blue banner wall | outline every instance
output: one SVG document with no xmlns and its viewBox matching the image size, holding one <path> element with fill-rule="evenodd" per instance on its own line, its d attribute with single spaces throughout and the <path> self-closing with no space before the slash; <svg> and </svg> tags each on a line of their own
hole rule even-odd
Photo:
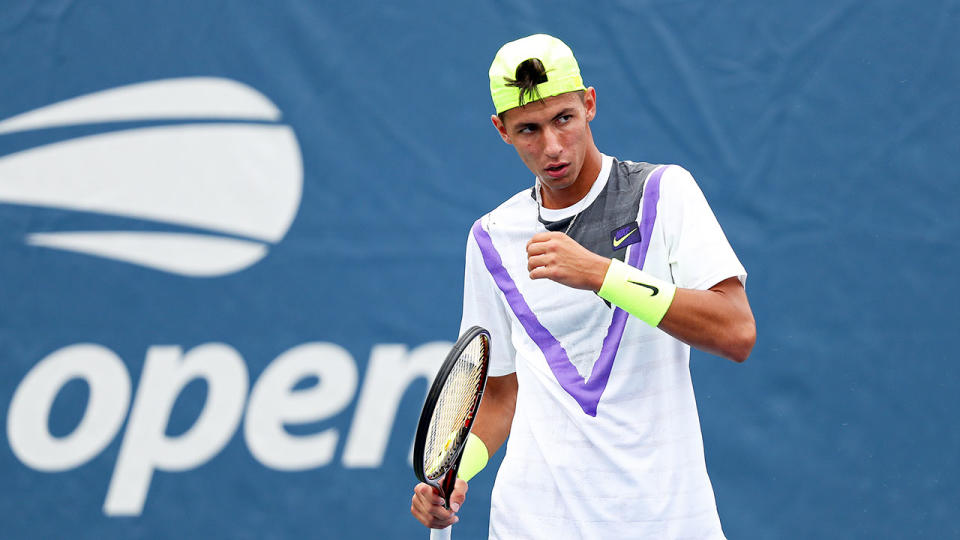
<svg viewBox="0 0 960 540">
<path fill-rule="evenodd" d="M 465 239 L 472 221 L 532 182 L 529 173 L 493 130 L 486 69 L 501 43 L 539 31 L 561 36 L 577 53 L 586 83 L 597 88 L 599 111 L 592 128 L 600 150 L 628 160 L 681 164 L 695 175 L 749 274 L 747 290 L 758 322 L 758 344 L 744 366 L 695 352 L 691 360 L 708 464 L 725 533 L 731 538 L 958 538 L 960 433 L 948 423 L 960 407 L 955 342 L 960 292 L 955 276 L 960 257 L 960 99 L 960 5 L 955 0 L 756 2 L 707 1 L 410 3 L 240 2 L 90 2 L 5 0 L 0 7 L 0 316 L 0 536 L 14 538 L 421 538 L 425 532 L 408 514 L 414 476 L 407 459 L 426 383 L 458 330 Z M 473 480 L 456 535 L 472 539 L 485 536 L 493 471 Z"/>
</svg>

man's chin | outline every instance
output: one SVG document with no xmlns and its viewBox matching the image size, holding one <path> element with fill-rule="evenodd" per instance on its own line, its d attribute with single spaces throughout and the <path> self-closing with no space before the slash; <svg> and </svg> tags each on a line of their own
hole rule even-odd
<svg viewBox="0 0 960 540">
<path fill-rule="evenodd" d="M 567 175 L 565 175 L 558 178 L 546 177 L 541 176 L 540 179 L 541 184 L 551 190 L 562 190 L 570 187 L 574 183 L 574 179 Z"/>
</svg>

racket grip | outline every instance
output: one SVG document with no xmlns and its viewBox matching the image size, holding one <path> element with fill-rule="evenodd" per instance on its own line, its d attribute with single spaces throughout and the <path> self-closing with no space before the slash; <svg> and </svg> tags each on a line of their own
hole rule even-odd
<svg viewBox="0 0 960 540">
<path fill-rule="evenodd" d="M 446 528 L 442 529 L 430 529 L 430 540 L 451 540 L 451 533 L 452 525 Z"/>
</svg>

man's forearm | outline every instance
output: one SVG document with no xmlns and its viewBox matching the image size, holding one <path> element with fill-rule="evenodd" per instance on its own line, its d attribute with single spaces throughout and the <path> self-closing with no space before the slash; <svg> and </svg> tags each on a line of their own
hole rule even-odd
<svg viewBox="0 0 960 540">
<path fill-rule="evenodd" d="M 754 319 L 743 287 L 738 278 L 733 277 L 723 281 L 708 290 L 677 289 L 672 303 L 658 326 L 663 331 L 695 348 L 738 362 L 743 362 L 749 356 L 755 341 L 756 333 Z"/>
<path fill-rule="evenodd" d="M 506 440 L 509 434 L 515 409 L 517 392 L 518 387 L 516 373 L 509 375 L 489 378 L 486 387 L 472 432 L 479 437 L 487 448 L 488 453 L 491 457 Z"/>
<path fill-rule="evenodd" d="M 707 290 L 684 289 L 616 260 L 604 259 L 607 263 L 603 280 L 597 291 L 598 295 L 647 323 L 696 348 L 738 362 L 744 361 L 749 355 L 755 340 L 755 322 L 742 284 L 737 277 L 728 278 Z"/>
</svg>

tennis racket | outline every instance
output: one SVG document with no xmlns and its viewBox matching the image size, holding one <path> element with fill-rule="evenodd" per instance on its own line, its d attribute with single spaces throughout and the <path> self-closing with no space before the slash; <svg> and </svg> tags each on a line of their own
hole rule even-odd
<svg viewBox="0 0 960 540">
<path fill-rule="evenodd" d="M 444 507 L 449 509 L 449 497 L 455 485 L 462 452 L 473 424 L 486 383 L 490 351 L 490 335 L 488 331 L 475 325 L 462 334 L 446 358 L 435 378 L 426 398 L 420 418 L 415 439 L 413 458 L 415 472 L 418 479 L 434 488 L 444 500 Z M 431 540 L 450 539 L 450 526 L 445 529 L 431 529 Z"/>
</svg>

